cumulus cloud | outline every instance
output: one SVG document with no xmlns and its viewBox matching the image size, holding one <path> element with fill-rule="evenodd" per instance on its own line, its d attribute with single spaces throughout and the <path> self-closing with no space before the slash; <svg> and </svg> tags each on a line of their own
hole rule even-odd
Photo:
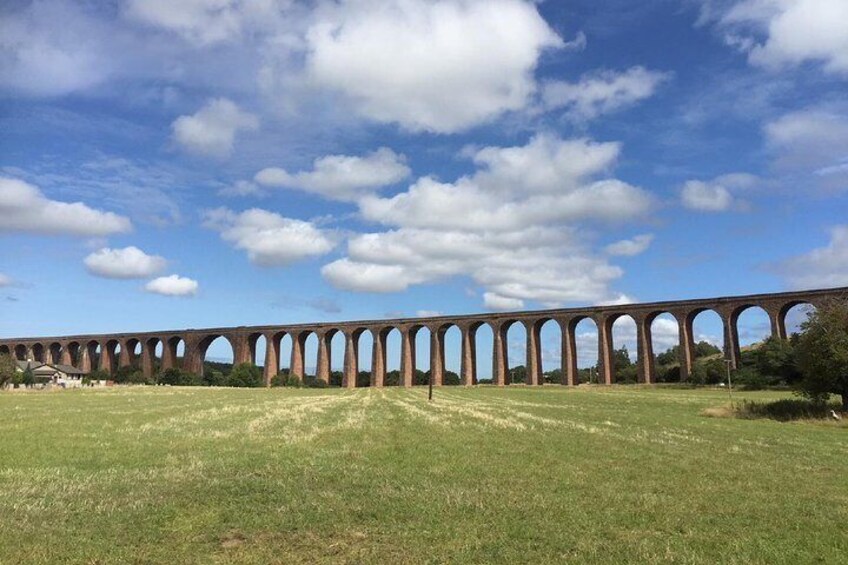
<svg viewBox="0 0 848 565">
<path fill-rule="evenodd" d="M 88 255 L 84 260 L 85 267 L 91 274 L 105 278 L 122 279 L 130 279 L 147 278 L 159 273 L 167 266 L 167 262 L 162 256 L 148 255 L 140 249 L 134 246 L 119 249 L 103 248 Z"/>
<path fill-rule="evenodd" d="M 99 237 L 129 232 L 133 228 L 129 218 L 112 213 L 91 208 L 81 202 L 69 203 L 48 199 L 36 186 L 17 179 L 0 176 L 0 231 L 15 231 L 44 234 L 63 234 L 94 237 Z"/>
<path fill-rule="evenodd" d="M 388 225 L 415 228 L 472 230 L 487 231 L 496 225 L 505 230 L 515 230 L 531 224 L 546 224 L 584 219 L 615 220 L 631 219 L 647 213 L 651 206 L 651 199 L 645 191 L 616 179 L 606 179 L 584 182 L 588 178 L 608 170 L 617 158 L 621 147 L 615 143 L 595 143 L 585 139 L 563 140 L 553 135 L 536 135 L 526 146 L 503 148 L 489 147 L 477 150 L 472 157 L 479 169 L 474 175 L 462 177 L 453 183 L 441 183 L 430 177 L 421 178 L 406 191 L 389 198 L 365 197 L 358 204 L 365 219 Z"/>
<path fill-rule="evenodd" d="M 848 73 L 848 28 L 845 24 L 848 19 L 848 4 L 843 0 L 744 0 L 736 4 L 722 16 L 721 23 L 729 29 L 728 42 L 747 52 L 751 63 L 769 68 L 776 69 L 809 61 L 821 62 L 828 73 Z"/>
<path fill-rule="evenodd" d="M 199 287 L 198 282 L 192 279 L 173 274 L 168 276 L 159 277 L 147 283 L 144 288 L 148 292 L 168 296 L 178 296 L 183 297 L 196 295 Z"/>
<path fill-rule="evenodd" d="M 629 239 L 622 240 L 611 244 L 605 247 L 605 252 L 610 255 L 617 256 L 635 256 L 640 254 L 647 250 L 654 238 L 654 234 L 641 234 Z"/>
<path fill-rule="evenodd" d="M 548 110 L 564 108 L 569 116 L 580 121 L 590 120 L 599 116 L 619 110 L 652 96 L 660 84 L 669 78 L 669 73 L 648 70 L 639 65 L 622 72 L 606 70 L 594 72 L 583 76 L 578 83 L 559 81 L 548 81 L 543 85 L 542 100 L 544 108 Z"/>
<path fill-rule="evenodd" d="M 315 160 L 312 170 L 292 174 L 281 168 L 267 168 L 257 173 L 254 180 L 259 184 L 265 186 L 290 188 L 320 195 L 333 200 L 352 201 L 379 188 L 397 183 L 409 176 L 410 170 L 406 163 L 406 158 L 387 148 L 383 147 L 363 157 L 336 155 L 326 156 Z"/>
<path fill-rule="evenodd" d="M 759 181 L 758 177 L 745 173 L 733 173 L 720 176 L 710 181 L 692 180 L 686 182 L 681 191 L 681 203 L 685 208 L 705 212 L 721 212 L 736 208 L 745 208 L 747 203 L 737 197 L 735 193 L 755 186 Z"/>
<path fill-rule="evenodd" d="M 684 207 L 695 210 L 711 212 L 718 212 L 728 210 L 731 206 L 733 202 L 733 198 L 729 191 L 724 186 L 696 180 L 690 180 L 684 184 L 681 194 L 681 200 Z"/>
<path fill-rule="evenodd" d="M 24 4 L 17 10 L 4 6 L 3 15 L 0 19 L 0 85 L 15 91 L 34 96 L 52 96 L 63 95 L 96 87 L 111 77 L 117 70 L 111 58 L 103 50 L 103 40 L 108 32 L 106 26 L 86 8 L 66 2 L 43 1 Z"/>
<path fill-rule="evenodd" d="M 803 289 L 848 286 L 848 225 L 837 225 L 830 230 L 830 240 L 827 246 L 815 249 L 805 254 L 790 258 L 773 266 L 773 270 L 782 275 L 793 288 Z"/>
<path fill-rule="evenodd" d="M 338 3 L 323 11 L 307 33 L 306 73 L 311 85 L 340 92 L 362 116 L 381 123 L 397 123 L 409 130 L 452 133 L 486 122 L 508 111 L 524 109 L 537 87 L 533 74 L 541 53 L 546 49 L 563 47 L 563 42 L 539 14 L 535 3 L 523 0 L 395 0 L 383 2 L 361 0 Z"/>
<path fill-rule="evenodd" d="M 478 167 L 477 171 L 452 183 L 441 183 L 427 176 L 418 180 L 406 191 L 388 198 L 369 196 L 358 201 L 363 218 L 391 227 L 389 231 L 361 234 L 349 238 L 347 256 L 323 266 L 322 274 L 332 285 L 348 290 L 374 292 L 398 292 L 417 285 L 456 276 L 469 276 L 490 294 L 486 302 L 492 309 L 513 308 L 531 299 L 550 306 L 570 301 L 597 301 L 611 298 L 608 285 L 623 273 L 589 248 L 579 235 L 578 224 L 588 220 L 611 222 L 633 220 L 644 216 L 651 209 L 652 199 L 645 191 L 613 178 L 596 178 L 611 169 L 620 151 L 617 144 L 595 143 L 585 139 L 567 140 L 540 134 L 521 147 L 488 147 L 464 152 Z"/>
<path fill-rule="evenodd" d="M 848 155 L 848 112 L 844 108 L 828 107 L 813 107 L 785 114 L 764 125 L 764 132 L 769 149 L 776 155 L 776 165 L 783 170 L 797 170 L 815 174 L 827 181 L 829 176 L 837 185 L 840 179 L 844 181 L 848 170 L 845 166 L 845 160 Z"/>
<path fill-rule="evenodd" d="M 232 153 L 237 132 L 255 130 L 259 127 L 258 119 L 253 115 L 243 111 L 233 102 L 225 98 L 211 99 L 199 111 L 192 115 L 181 116 L 172 123 L 172 132 L 174 140 L 188 151 L 195 154 L 219 157 L 227 157 Z"/>
<path fill-rule="evenodd" d="M 524 301 L 520 299 L 507 297 L 498 294 L 493 292 L 485 292 L 483 296 L 484 300 L 484 306 L 488 309 L 498 311 L 504 311 L 519 310 L 524 307 Z"/>
<path fill-rule="evenodd" d="M 333 234 L 320 229 L 310 222 L 284 217 L 272 212 L 256 208 L 237 213 L 225 208 L 221 208 L 204 212 L 204 226 L 220 232 L 222 239 L 236 248 L 246 252 L 250 261 L 261 266 L 281 266 L 312 257 L 323 255 L 332 250 L 336 244 Z"/>
</svg>

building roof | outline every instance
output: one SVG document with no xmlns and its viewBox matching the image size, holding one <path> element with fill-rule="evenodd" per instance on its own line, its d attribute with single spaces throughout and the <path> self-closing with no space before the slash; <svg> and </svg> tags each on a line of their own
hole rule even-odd
<svg viewBox="0 0 848 565">
<path fill-rule="evenodd" d="M 42 366 L 43 364 L 33 361 L 28 360 L 26 361 L 16 360 L 16 364 L 20 371 L 26 371 L 27 369 L 34 370 Z"/>
</svg>

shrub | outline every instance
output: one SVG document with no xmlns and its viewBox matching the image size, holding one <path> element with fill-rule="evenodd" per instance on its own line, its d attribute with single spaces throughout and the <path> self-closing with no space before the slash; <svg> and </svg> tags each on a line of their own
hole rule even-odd
<svg viewBox="0 0 848 565">
<path fill-rule="evenodd" d="M 365 371 L 361 371 L 357 374 L 356 381 L 356 387 L 371 387 L 371 376 L 370 372 Z"/>
<path fill-rule="evenodd" d="M 443 378 L 443 385 L 450 386 L 456 386 L 461 384 L 461 380 L 460 376 L 456 373 L 452 371 L 445 371 Z"/>
<path fill-rule="evenodd" d="M 334 387 L 341 387 L 343 383 L 343 373 L 339 371 L 331 372 L 328 385 Z"/>
<path fill-rule="evenodd" d="M 736 414 L 742 418 L 768 418 L 781 421 L 786 421 L 802 419 L 821 419 L 828 418 L 831 410 L 839 410 L 839 405 L 835 403 L 829 404 L 824 404 L 809 400 L 810 399 L 784 399 L 767 403 L 759 403 L 752 401 L 745 401 L 736 408 Z"/>
<path fill-rule="evenodd" d="M 385 375 L 384 384 L 386 386 L 399 386 L 401 381 L 400 377 L 400 373 L 397 369 L 392 371 L 388 371 Z"/>
<path fill-rule="evenodd" d="M 262 370 L 251 363 L 243 363 L 235 366 L 227 377 L 227 385 L 233 387 L 259 387 L 263 386 L 263 379 Z"/>
</svg>

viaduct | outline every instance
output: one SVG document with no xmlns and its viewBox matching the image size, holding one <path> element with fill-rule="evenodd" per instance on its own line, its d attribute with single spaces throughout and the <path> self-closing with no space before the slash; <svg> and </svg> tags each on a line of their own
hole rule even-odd
<svg viewBox="0 0 848 565">
<path fill-rule="evenodd" d="M 543 384 L 540 334 L 543 324 L 552 320 L 560 327 L 562 339 L 561 357 L 562 385 L 578 385 L 576 327 L 582 319 L 593 319 L 598 329 L 598 382 L 606 384 L 614 383 L 612 327 L 617 318 L 628 315 L 636 322 L 638 378 L 641 383 L 655 383 L 654 356 L 651 331 L 652 323 L 660 314 L 667 313 L 676 319 L 679 331 L 681 378 L 685 381 L 691 373 L 694 361 L 693 320 L 699 313 L 709 310 L 716 312 L 723 322 L 725 356 L 735 369 L 740 356 L 737 321 L 741 313 L 751 307 L 761 307 L 769 315 L 772 337 L 786 339 L 786 314 L 795 305 L 808 304 L 816 307 L 831 299 L 848 297 L 848 287 L 841 288 L 717 298 L 580 308 L 435 317 L 270 326 L 240 327 L 36 338 L 0 339 L 0 353 L 10 354 L 18 359 L 74 365 L 83 370 L 101 369 L 112 374 L 117 368 L 138 364 L 146 376 L 152 376 L 157 358 L 157 347 L 161 345 L 162 355 L 158 360 L 162 370 L 178 365 L 177 348 L 181 341 L 185 350 L 181 368 L 201 375 L 207 348 L 216 339 L 223 336 L 233 348 L 234 363 L 255 362 L 257 340 L 263 335 L 267 343 L 264 363 L 266 384 L 278 372 L 282 338 L 287 335 L 292 339 L 290 374 L 303 378 L 305 366 L 305 342 L 312 333 L 318 337 L 316 377 L 329 382 L 331 367 L 331 340 L 339 331 L 345 338 L 343 387 L 355 387 L 359 364 L 359 340 L 365 331 L 373 336 L 371 386 L 383 387 L 386 373 L 386 343 L 388 334 L 396 328 L 401 334 L 401 385 L 412 386 L 415 367 L 415 338 L 418 331 L 426 327 L 430 333 L 430 366 L 433 385 L 441 386 L 445 369 L 444 354 L 444 335 L 450 328 L 457 327 L 461 333 L 461 381 L 465 386 L 477 383 L 476 333 L 481 326 L 490 325 L 493 335 L 492 377 L 495 385 L 509 385 L 507 332 L 514 323 L 523 324 L 526 329 L 526 352 L 527 384 Z"/>
</svg>

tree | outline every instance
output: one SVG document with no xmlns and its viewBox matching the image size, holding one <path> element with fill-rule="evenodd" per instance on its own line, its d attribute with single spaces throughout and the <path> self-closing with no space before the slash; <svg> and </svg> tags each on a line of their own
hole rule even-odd
<svg viewBox="0 0 848 565">
<path fill-rule="evenodd" d="M 766 378 L 772 377 L 791 385 L 799 380 L 801 376 L 797 366 L 795 346 L 793 342 L 783 339 L 768 337 L 754 352 L 754 360 L 757 371 Z"/>
<path fill-rule="evenodd" d="M 831 393 L 841 396 L 842 410 L 848 412 L 848 300 L 831 300 L 808 314 L 808 318 L 801 326 L 802 331 L 796 347 L 797 364 L 802 376 L 799 386 L 801 393 L 817 402 L 825 402 Z"/>
<path fill-rule="evenodd" d="M 526 383 L 527 379 L 527 371 L 525 365 L 519 365 L 509 370 L 510 382 L 514 384 Z"/>
<path fill-rule="evenodd" d="M 459 375 L 455 372 L 449 370 L 445 370 L 443 377 L 443 385 L 450 386 L 456 386 L 461 384 L 461 379 Z"/>
<path fill-rule="evenodd" d="M 244 363 L 234 366 L 227 379 L 228 386 L 237 387 L 259 387 L 263 386 L 263 381 L 262 370 L 251 363 Z"/>
<path fill-rule="evenodd" d="M 35 376 L 33 371 L 31 367 L 27 367 L 27 369 L 23 372 L 21 381 L 25 386 L 29 387 L 35 384 Z"/>
<path fill-rule="evenodd" d="M 613 369 L 616 377 L 616 381 L 622 383 L 635 383 L 637 379 L 637 367 L 631 360 L 626 346 L 622 346 L 621 348 L 613 352 Z"/>
<path fill-rule="evenodd" d="M 4 388 L 7 384 L 12 382 L 17 372 L 17 365 L 12 357 L 7 354 L 0 354 L 0 389 Z"/>
</svg>

